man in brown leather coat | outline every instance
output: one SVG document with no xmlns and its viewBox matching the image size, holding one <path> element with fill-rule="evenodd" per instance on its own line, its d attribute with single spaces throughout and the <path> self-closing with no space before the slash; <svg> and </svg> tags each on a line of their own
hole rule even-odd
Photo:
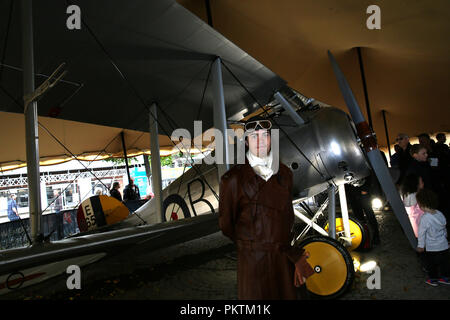
<svg viewBox="0 0 450 320">
<path fill-rule="evenodd" d="M 222 232 L 236 243 L 238 255 L 238 299 L 297 299 L 297 287 L 304 283 L 306 278 L 315 273 L 306 261 L 308 254 L 301 249 L 292 247 L 290 243 L 292 239 L 292 229 L 294 221 L 294 214 L 292 204 L 292 194 L 293 176 L 291 170 L 280 162 L 278 167 L 271 161 L 279 157 L 273 157 L 270 151 L 271 141 L 270 129 L 271 122 L 260 117 L 255 117 L 246 122 L 246 144 L 248 148 L 245 164 L 237 164 L 222 176 L 220 184 L 219 215 L 219 224 Z M 279 167 L 277 171 L 272 169 Z"/>
</svg>

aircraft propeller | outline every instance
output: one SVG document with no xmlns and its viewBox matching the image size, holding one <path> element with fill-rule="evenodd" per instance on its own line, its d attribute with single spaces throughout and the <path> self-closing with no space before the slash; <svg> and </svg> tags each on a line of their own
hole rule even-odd
<svg viewBox="0 0 450 320">
<path fill-rule="evenodd" d="M 367 155 L 367 157 L 388 200 L 410 243 L 414 250 L 417 246 L 417 241 L 403 203 L 398 192 L 385 163 L 378 148 L 377 142 L 373 131 L 369 126 L 362 113 L 350 87 L 331 52 L 328 50 L 328 55 L 338 82 L 340 89 L 350 113 L 352 119 L 355 124 L 358 135 L 362 142 L 363 148 Z"/>
</svg>

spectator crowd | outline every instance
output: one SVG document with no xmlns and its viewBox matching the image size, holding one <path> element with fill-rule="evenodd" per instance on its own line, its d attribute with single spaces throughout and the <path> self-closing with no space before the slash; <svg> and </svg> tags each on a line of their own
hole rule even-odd
<svg viewBox="0 0 450 320">
<path fill-rule="evenodd" d="M 396 182 L 400 192 L 414 232 L 418 240 L 417 250 L 419 259 L 426 274 L 426 283 L 434 287 L 440 284 L 450 285 L 448 277 L 450 276 L 450 259 L 447 235 L 449 228 L 448 222 L 450 215 L 450 149 L 446 142 L 446 136 L 443 132 L 436 135 L 437 142 L 432 139 L 429 134 L 425 133 L 418 135 L 419 144 L 411 145 L 408 134 L 400 133 L 396 139 L 395 152 L 392 156 L 390 163 L 392 168 L 398 169 L 399 177 Z"/>
</svg>

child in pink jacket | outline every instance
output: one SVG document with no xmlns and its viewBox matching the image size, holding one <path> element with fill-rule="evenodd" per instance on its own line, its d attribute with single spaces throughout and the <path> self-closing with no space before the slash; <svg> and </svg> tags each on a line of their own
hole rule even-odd
<svg viewBox="0 0 450 320">
<path fill-rule="evenodd" d="M 410 220 L 416 239 L 418 236 L 418 231 L 420 223 L 421 218 L 424 213 L 419 206 L 416 199 L 416 194 L 419 190 L 423 189 L 424 185 L 421 177 L 413 174 L 405 177 L 403 182 L 401 188 L 402 197 L 405 208 Z"/>
</svg>

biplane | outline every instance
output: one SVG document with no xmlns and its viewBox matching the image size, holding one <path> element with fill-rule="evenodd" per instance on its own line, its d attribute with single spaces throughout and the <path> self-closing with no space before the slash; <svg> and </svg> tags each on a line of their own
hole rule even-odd
<svg viewBox="0 0 450 320">
<path fill-rule="evenodd" d="M 10 19 L 7 56 L 4 62 L 0 104 L 1 111 L 25 113 L 27 124 L 26 141 L 33 245 L 0 252 L 0 290 L 1 294 L 43 281 L 66 271 L 67 266 L 75 264 L 81 267 L 133 246 L 152 250 L 187 241 L 219 231 L 217 218 L 220 176 L 230 168 L 230 164 L 193 164 L 184 174 L 163 190 L 158 160 L 158 134 L 170 136 L 175 129 L 184 128 L 194 136 L 194 121 L 201 120 L 204 129 L 216 128 L 226 136 L 226 129 L 256 112 L 272 119 L 275 128 L 280 129 L 279 148 L 280 160 L 292 169 L 294 176 L 294 207 L 298 222 L 305 225 L 291 244 L 305 247 L 311 254 L 309 261 L 317 272 L 307 280 L 307 290 L 320 297 L 337 297 L 348 289 L 354 277 L 354 269 L 349 250 L 358 247 L 364 230 L 347 215 L 344 185 L 364 178 L 371 170 L 375 172 L 389 202 L 411 244 L 415 248 L 415 238 L 404 207 L 378 148 L 374 134 L 366 122 L 334 57 L 329 53 L 330 61 L 350 113 L 305 96 L 289 87 L 284 80 L 224 37 L 197 17 L 172 0 L 134 1 L 126 5 L 118 1 L 77 1 L 81 22 L 79 29 L 67 28 L 67 7 L 72 3 L 60 1 L 43 2 L 2 2 L 0 9 Z M 93 196 L 79 205 L 78 222 L 81 233 L 59 241 L 44 241 L 40 231 L 38 115 L 142 131 L 151 132 L 152 174 L 155 197 L 131 214 L 120 202 L 106 196 Z M 306 207 L 306 201 L 323 192 L 328 196 L 314 213 Z M 235 141 L 225 140 L 223 154 L 228 158 Z M 42 83 L 34 89 L 35 67 L 40 71 Z M 336 193 L 340 197 L 341 217 L 336 217 Z M 325 213 L 328 226 L 318 225 L 317 218 Z M 185 141 L 181 153 L 193 147 Z"/>
</svg>

